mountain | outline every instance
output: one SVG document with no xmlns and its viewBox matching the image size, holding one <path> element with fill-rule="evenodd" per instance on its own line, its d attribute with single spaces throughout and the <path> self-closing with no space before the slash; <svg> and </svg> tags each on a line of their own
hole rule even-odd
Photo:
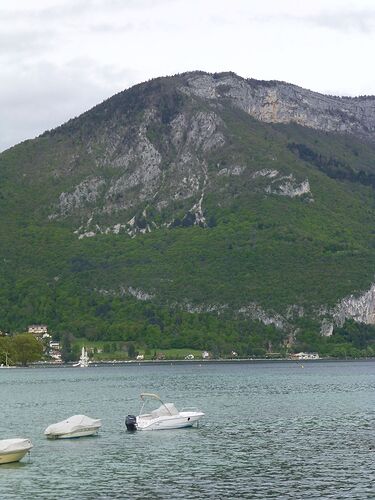
<svg viewBox="0 0 375 500">
<path fill-rule="evenodd" d="M 0 154 L 1 265 L 0 306 L 0 329 L 24 329 L 29 323 L 46 322 L 58 336 L 67 333 L 88 337 L 132 341 L 150 348 L 188 346 L 225 352 L 233 348 L 247 354 L 283 349 L 287 346 L 326 349 L 347 343 L 349 334 L 341 329 L 348 318 L 369 325 L 375 323 L 375 234 L 374 230 L 375 146 L 375 97 L 346 98 L 322 95 L 284 82 L 244 79 L 232 73 L 211 74 L 196 72 L 151 80 L 119 93 L 80 116 L 34 140 L 22 143 Z M 362 348 L 374 337 L 369 326 L 366 339 L 354 345 Z"/>
</svg>

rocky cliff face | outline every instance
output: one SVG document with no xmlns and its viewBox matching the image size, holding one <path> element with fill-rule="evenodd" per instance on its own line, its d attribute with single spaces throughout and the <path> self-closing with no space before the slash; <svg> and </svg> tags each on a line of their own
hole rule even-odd
<svg viewBox="0 0 375 500">
<path fill-rule="evenodd" d="M 169 226 L 175 222 L 171 207 L 179 203 L 185 208 L 181 218 L 188 218 L 192 225 L 205 225 L 203 206 L 205 192 L 208 187 L 207 158 L 211 152 L 224 146 L 225 140 L 223 132 L 225 126 L 219 115 L 212 111 L 207 112 L 203 111 L 178 113 L 168 125 L 164 135 L 152 142 L 153 131 L 161 126 L 160 117 L 156 109 L 145 108 L 136 135 L 129 127 L 122 131 L 124 137 L 113 138 L 110 127 L 106 126 L 100 138 L 103 147 L 99 148 L 91 141 L 90 150 L 100 150 L 95 156 L 95 163 L 102 169 L 107 170 L 107 175 L 86 177 L 69 191 L 61 193 L 58 200 L 49 216 L 50 220 L 60 219 L 75 215 L 81 217 L 81 224 L 76 230 L 76 234 L 80 237 L 122 232 L 134 236 L 138 233 L 149 232 L 162 226 Z M 161 216 L 158 221 L 148 213 L 152 210 Z M 116 224 L 104 225 L 103 220 L 115 220 Z"/>
<path fill-rule="evenodd" d="M 112 114 L 108 111 L 110 106 L 104 103 L 98 107 L 104 116 L 98 127 L 87 139 L 87 153 L 98 169 L 106 170 L 106 175 L 88 175 L 69 190 L 61 193 L 50 213 L 50 220 L 77 215 L 80 219 L 76 232 L 79 237 L 92 236 L 96 234 L 124 231 L 133 236 L 139 232 L 150 231 L 160 226 L 174 224 L 175 218 L 166 215 L 176 203 L 183 201 L 185 213 L 180 215 L 199 225 L 204 224 L 204 196 L 212 190 L 222 189 L 220 178 L 238 176 L 245 179 L 252 175 L 254 190 L 261 177 L 269 181 L 260 188 L 267 194 L 294 197 L 304 196 L 313 201 L 309 179 L 296 176 L 288 170 L 274 174 L 275 168 L 258 171 L 244 161 L 222 167 L 219 161 L 217 172 L 207 168 L 213 153 L 228 148 L 228 130 L 220 112 L 228 106 L 238 108 L 257 120 L 268 123 L 292 123 L 328 132 L 351 134 L 370 140 L 375 139 L 375 98 L 342 98 L 322 95 L 287 83 L 247 80 L 231 73 L 211 74 L 197 73 L 186 74 L 172 78 L 172 90 L 160 87 L 170 101 L 167 106 L 167 116 L 164 108 L 147 94 L 135 120 L 133 114 L 128 122 L 118 111 L 127 104 L 127 91 L 119 95 Z M 140 216 L 148 208 L 156 209 L 161 216 L 156 218 Z M 57 174 L 70 170 L 62 166 Z M 114 219 L 114 224 L 107 224 L 108 219 Z M 138 226 L 140 217 L 145 220 Z M 145 91 L 140 85 L 140 94 Z"/>
<path fill-rule="evenodd" d="M 369 290 L 358 296 L 351 295 L 341 300 L 333 312 L 333 317 L 337 325 L 342 326 L 347 318 L 351 318 L 358 322 L 361 322 L 367 324 L 375 324 L 375 284 L 372 284 Z"/>
<path fill-rule="evenodd" d="M 357 295 L 352 294 L 340 300 L 334 308 L 321 310 L 321 315 L 325 316 L 322 322 L 320 331 L 322 335 L 328 337 L 333 334 L 335 326 L 342 327 L 347 319 L 351 319 L 358 323 L 373 325 L 375 324 L 375 284 L 372 284 L 369 290 Z"/>
<path fill-rule="evenodd" d="M 201 74 L 187 76 L 187 84 L 180 88 L 182 92 L 209 100 L 229 100 L 233 105 L 238 107 L 256 119 L 270 123 L 296 123 L 300 125 L 329 132 L 349 133 L 373 140 L 375 139 L 375 97 L 364 97 L 354 98 L 327 96 L 283 82 L 270 81 L 245 80 L 234 74 L 221 74 L 217 75 Z"/>
<path fill-rule="evenodd" d="M 230 190 L 230 184 L 224 179 L 239 177 L 255 192 L 260 191 L 266 194 L 313 200 L 309 179 L 295 174 L 285 167 L 281 171 L 274 168 L 258 170 L 254 161 L 242 158 L 224 166 L 220 163 L 220 156 L 225 156 L 229 140 L 227 125 L 221 115 L 225 107 L 235 107 L 264 122 L 287 123 L 291 122 L 328 131 L 350 132 L 368 136 L 374 130 L 375 110 L 371 100 L 349 100 L 327 97 L 283 83 L 245 80 L 233 74 L 214 75 L 193 73 L 176 77 L 172 93 L 176 102 L 168 111 L 167 120 L 155 99 L 146 98 L 134 121 L 134 116 L 127 122 L 118 113 L 118 108 L 127 94 L 119 95 L 119 102 L 112 115 L 106 112 L 97 129 L 88 136 L 86 153 L 101 173 L 84 177 L 68 191 L 63 191 L 50 211 L 50 221 L 72 217 L 79 220 L 75 231 L 79 238 L 104 234 L 124 232 L 132 236 L 176 223 L 177 218 L 187 224 L 205 225 L 205 196 L 213 192 Z M 218 158 L 215 168 L 207 168 L 213 157 Z M 183 213 L 173 214 L 177 204 L 183 207 Z M 62 165 L 56 175 L 70 171 Z M 268 163 L 274 167 L 275 157 L 270 155 Z M 156 211 L 159 216 L 155 217 L 149 214 Z M 166 95 L 172 100 L 169 88 Z M 105 103 L 100 106 L 107 111 Z"/>
</svg>

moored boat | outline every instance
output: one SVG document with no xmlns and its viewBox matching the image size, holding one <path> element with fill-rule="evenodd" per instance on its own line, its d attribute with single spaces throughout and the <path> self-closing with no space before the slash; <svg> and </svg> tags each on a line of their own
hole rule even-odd
<svg viewBox="0 0 375 500">
<path fill-rule="evenodd" d="M 19 461 L 30 451 L 33 446 L 29 439 L 21 438 L 15 438 L 9 439 L 0 440 L 0 464 L 10 463 Z"/>
<path fill-rule="evenodd" d="M 84 368 L 88 367 L 90 362 L 89 359 L 87 351 L 86 352 L 84 345 L 82 348 L 81 355 L 78 362 L 72 365 L 75 367 L 79 367 Z"/>
<path fill-rule="evenodd" d="M 101 419 L 93 419 L 84 415 L 75 415 L 63 421 L 53 424 L 52 424 L 45 429 L 44 433 L 47 438 L 54 439 L 76 438 L 80 437 L 91 436 L 97 434 L 102 424 Z"/>
<path fill-rule="evenodd" d="M 126 426 L 129 431 L 142 430 L 161 430 L 191 427 L 195 424 L 198 424 L 199 421 L 205 414 L 197 408 L 184 408 L 179 412 L 173 403 L 164 403 L 157 394 L 150 393 L 142 393 L 141 396 L 142 404 L 139 416 L 129 415 L 127 416 L 125 422 Z M 161 403 L 159 407 L 149 413 L 142 413 L 145 405 L 150 399 Z"/>
</svg>

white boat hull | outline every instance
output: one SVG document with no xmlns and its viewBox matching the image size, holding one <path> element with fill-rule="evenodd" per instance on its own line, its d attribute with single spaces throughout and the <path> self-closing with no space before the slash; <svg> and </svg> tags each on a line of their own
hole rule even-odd
<svg viewBox="0 0 375 500">
<path fill-rule="evenodd" d="M 195 424 L 204 416 L 204 412 L 181 412 L 177 415 L 167 416 L 158 417 L 153 419 L 148 417 L 147 415 L 143 416 L 142 415 L 137 417 L 137 430 L 149 431 L 158 430 L 163 430 L 184 428 L 191 427 Z"/>
<path fill-rule="evenodd" d="M 33 446 L 30 440 L 21 438 L 12 439 L 0 440 L 0 464 L 4 464 L 16 462 L 20 461 L 31 449 Z"/>
<path fill-rule="evenodd" d="M 76 438 L 81 437 L 92 436 L 98 434 L 99 428 L 95 429 L 91 429 L 83 430 L 85 429 L 76 432 L 72 432 L 63 434 L 55 434 L 45 435 L 50 439 L 61 439 Z"/>
<path fill-rule="evenodd" d="M 19 461 L 27 454 L 28 450 L 23 450 L 21 451 L 8 453 L 4 454 L 0 453 L 0 464 L 4 464 L 8 463 L 17 462 Z"/>
<path fill-rule="evenodd" d="M 102 424 L 100 419 L 93 419 L 84 415 L 75 415 L 66 420 L 50 425 L 44 432 L 45 436 L 50 439 L 63 439 L 76 438 L 96 435 L 101 427 Z"/>
</svg>

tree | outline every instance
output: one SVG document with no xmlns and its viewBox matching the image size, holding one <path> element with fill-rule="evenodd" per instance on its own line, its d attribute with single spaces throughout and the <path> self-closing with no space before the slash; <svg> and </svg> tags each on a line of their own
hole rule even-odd
<svg viewBox="0 0 375 500">
<path fill-rule="evenodd" d="M 136 356 L 136 352 L 134 344 L 131 342 L 129 342 L 127 346 L 128 356 L 130 358 L 134 358 Z"/>
<path fill-rule="evenodd" d="M 12 339 L 8 337 L 0 337 L 0 363 L 5 365 L 9 365 L 13 364 L 14 354 L 14 347 L 12 341 Z"/>
<path fill-rule="evenodd" d="M 69 334 L 64 334 L 62 338 L 62 340 L 61 357 L 63 362 L 66 363 L 75 359 L 75 354 L 72 350 L 71 339 Z"/>
<path fill-rule="evenodd" d="M 15 355 L 15 360 L 25 366 L 30 362 L 40 360 L 42 356 L 43 352 L 43 348 L 41 343 L 30 334 L 26 333 L 24 334 L 20 334 L 14 337 L 12 343 L 14 347 Z"/>
</svg>

